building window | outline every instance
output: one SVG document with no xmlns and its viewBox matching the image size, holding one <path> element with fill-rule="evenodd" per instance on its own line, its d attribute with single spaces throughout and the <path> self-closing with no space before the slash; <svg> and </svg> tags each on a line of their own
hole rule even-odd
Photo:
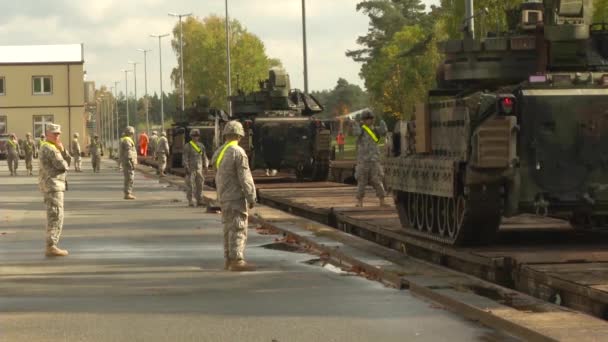
<svg viewBox="0 0 608 342">
<path fill-rule="evenodd" d="M 52 77 L 50 76 L 34 76 L 32 80 L 33 86 L 33 94 L 36 95 L 48 95 L 52 94 Z"/>
<path fill-rule="evenodd" d="M 33 118 L 33 131 L 34 137 L 40 137 L 41 135 L 45 133 L 45 128 L 46 124 L 51 123 L 53 123 L 54 120 L 53 115 L 34 115 Z"/>
<path fill-rule="evenodd" d="M 7 116 L 0 116 L 0 134 L 7 134 Z"/>
<path fill-rule="evenodd" d="M 0 77 L 0 96 L 3 95 L 5 95 L 5 79 L 4 77 Z"/>
</svg>

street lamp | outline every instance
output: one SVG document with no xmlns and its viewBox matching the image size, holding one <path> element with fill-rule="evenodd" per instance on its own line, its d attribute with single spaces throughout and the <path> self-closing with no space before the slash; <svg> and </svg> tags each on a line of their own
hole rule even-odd
<svg viewBox="0 0 608 342">
<path fill-rule="evenodd" d="M 226 16 L 225 21 L 226 41 L 227 71 L 226 69 L 227 77 L 227 108 L 229 117 L 232 117 L 232 111 L 230 97 L 232 92 L 231 89 L 231 61 L 230 50 L 229 19 L 228 0 L 225 0 L 225 8 Z M 237 86 L 238 88 L 238 83 Z"/>
<path fill-rule="evenodd" d="M 135 106 L 135 125 L 137 121 L 138 110 L 138 106 L 137 87 L 137 80 L 136 65 L 141 63 L 132 61 L 128 61 L 128 65 L 129 64 L 133 65 L 134 85 L 135 84 L 134 88 Z"/>
<path fill-rule="evenodd" d="M 115 140 L 118 141 L 120 137 L 119 132 L 119 120 L 118 105 L 117 101 L 118 91 L 118 87 L 119 81 L 114 81 L 114 87 L 115 95 L 114 93 L 115 111 Z"/>
<path fill-rule="evenodd" d="M 103 140 L 107 147 L 107 145 L 112 145 L 112 138 L 114 130 L 114 114 L 113 116 L 114 110 L 114 102 L 115 104 L 114 95 L 114 91 L 115 87 L 110 87 L 110 91 L 109 98 L 111 102 L 109 107 L 108 114 L 110 121 L 110 125 L 108 133 L 107 140 Z"/>
<path fill-rule="evenodd" d="M 139 51 L 144 53 L 144 69 L 145 89 L 145 93 L 144 100 L 145 104 L 146 122 L 146 126 L 147 134 L 150 135 L 149 114 L 148 98 L 147 81 L 147 53 L 151 51 L 152 50 L 140 49 L 136 49 Z"/>
<path fill-rule="evenodd" d="M 160 98 L 161 110 L 160 108 L 161 114 L 161 130 L 164 131 L 164 102 L 163 98 L 162 77 L 162 56 L 161 39 L 170 35 L 168 34 L 161 34 L 163 35 L 155 34 L 151 34 L 150 37 L 158 38 L 159 46 L 159 59 L 160 81 Z"/>
<path fill-rule="evenodd" d="M 123 71 L 125 74 L 125 85 L 126 105 L 126 125 L 129 126 L 130 126 L 129 112 L 129 108 L 128 89 L 128 78 L 127 76 L 128 72 L 133 72 L 133 70 L 124 69 L 120 70 Z"/>
<path fill-rule="evenodd" d="M 183 32 L 182 17 L 188 17 L 192 15 L 192 13 L 180 14 L 172 13 L 168 13 L 169 16 L 178 17 L 180 25 L 180 37 L 179 41 L 180 47 L 180 56 L 181 64 L 180 62 L 181 72 L 180 82 L 181 100 L 181 109 L 183 113 L 185 110 L 185 101 L 184 78 L 184 73 L 183 68 L 184 70 L 183 59 Z"/>
<path fill-rule="evenodd" d="M 306 26 L 306 9 L 305 4 L 306 0 L 302 0 L 302 14 L 303 36 L 303 56 L 304 62 L 303 60 L 304 66 L 304 92 L 308 94 L 308 72 L 307 53 L 307 49 Z"/>
</svg>

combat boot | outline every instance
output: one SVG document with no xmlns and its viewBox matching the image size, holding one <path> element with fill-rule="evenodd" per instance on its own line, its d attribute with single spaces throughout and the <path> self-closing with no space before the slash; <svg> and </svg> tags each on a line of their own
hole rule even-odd
<svg viewBox="0 0 608 342">
<path fill-rule="evenodd" d="M 250 264 L 249 264 L 244 260 L 240 259 L 242 260 L 232 261 L 230 262 L 228 268 L 230 271 L 237 272 L 246 272 L 255 271 L 256 269 L 254 265 Z"/>
<path fill-rule="evenodd" d="M 225 258 L 224 261 L 224 270 L 228 270 L 230 269 L 230 265 L 232 261 L 228 258 Z"/>
<path fill-rule="evenodd" d="M 363 207 L 363 199 L 358 199 L 357 202 L 356 207 Z"/>
<path fill-rule="evenodd" d="M 66 256 L 69 254 L 67 250 L 65 250 L 61 249 L 56 246 L 48 246 L 45 254 L 47 257 Z"/>
<path fill-rule="evenodd" d="M 386 203 L 384 198 L 380 198 L 379 201 L 380 199 L 380 206 L 383 207 L 388 207 L 391 206 L 387 203 Z"/>
<path fill-rule="evenodd" d="M 125 195 L 124 199 L 127 200 L 133 200 L 137 198 L 131 194 L 126 194 L 128 195 Z"/>
<path fill-rule="evenodd" d="M 188 206 L 191 207 L 195 207 L 195 205 L 193 201 L 189 201 L 189 202 Z"/>
</svg>

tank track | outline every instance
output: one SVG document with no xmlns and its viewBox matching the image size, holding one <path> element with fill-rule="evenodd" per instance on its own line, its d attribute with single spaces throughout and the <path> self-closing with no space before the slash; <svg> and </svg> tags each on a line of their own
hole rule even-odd
<svg viewBox="0 0 608 342">
<path fill-rule="evenodd" d="M 419 193 L 395 191 L 394 196 L 396 206 L 402 227 L 406 234 L 431 240 L 450 245 L 469 245 L 486 244 L 492 241 L 499 227 L 501 219 L 502 202 L 500 192 L 500 187 L 496 185 L 477 185 L 469 188 L 466 195 L 461 192 L 454 198 L 441 197 Z"/>
</svg>

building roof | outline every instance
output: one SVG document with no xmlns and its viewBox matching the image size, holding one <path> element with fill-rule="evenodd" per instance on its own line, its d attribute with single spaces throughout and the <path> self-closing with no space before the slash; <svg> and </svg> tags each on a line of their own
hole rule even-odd
<svg viewBox="0 0 608 342">
<path fill-rule="evenodd" d="M 84 62 L 84 50 L 82 44 L 67 44 L 65 45 L 33 45 L 11 46 L 0 46 L 0 64 L 35 64 L 58 63 L 80 63 Z"/>
</svg>

